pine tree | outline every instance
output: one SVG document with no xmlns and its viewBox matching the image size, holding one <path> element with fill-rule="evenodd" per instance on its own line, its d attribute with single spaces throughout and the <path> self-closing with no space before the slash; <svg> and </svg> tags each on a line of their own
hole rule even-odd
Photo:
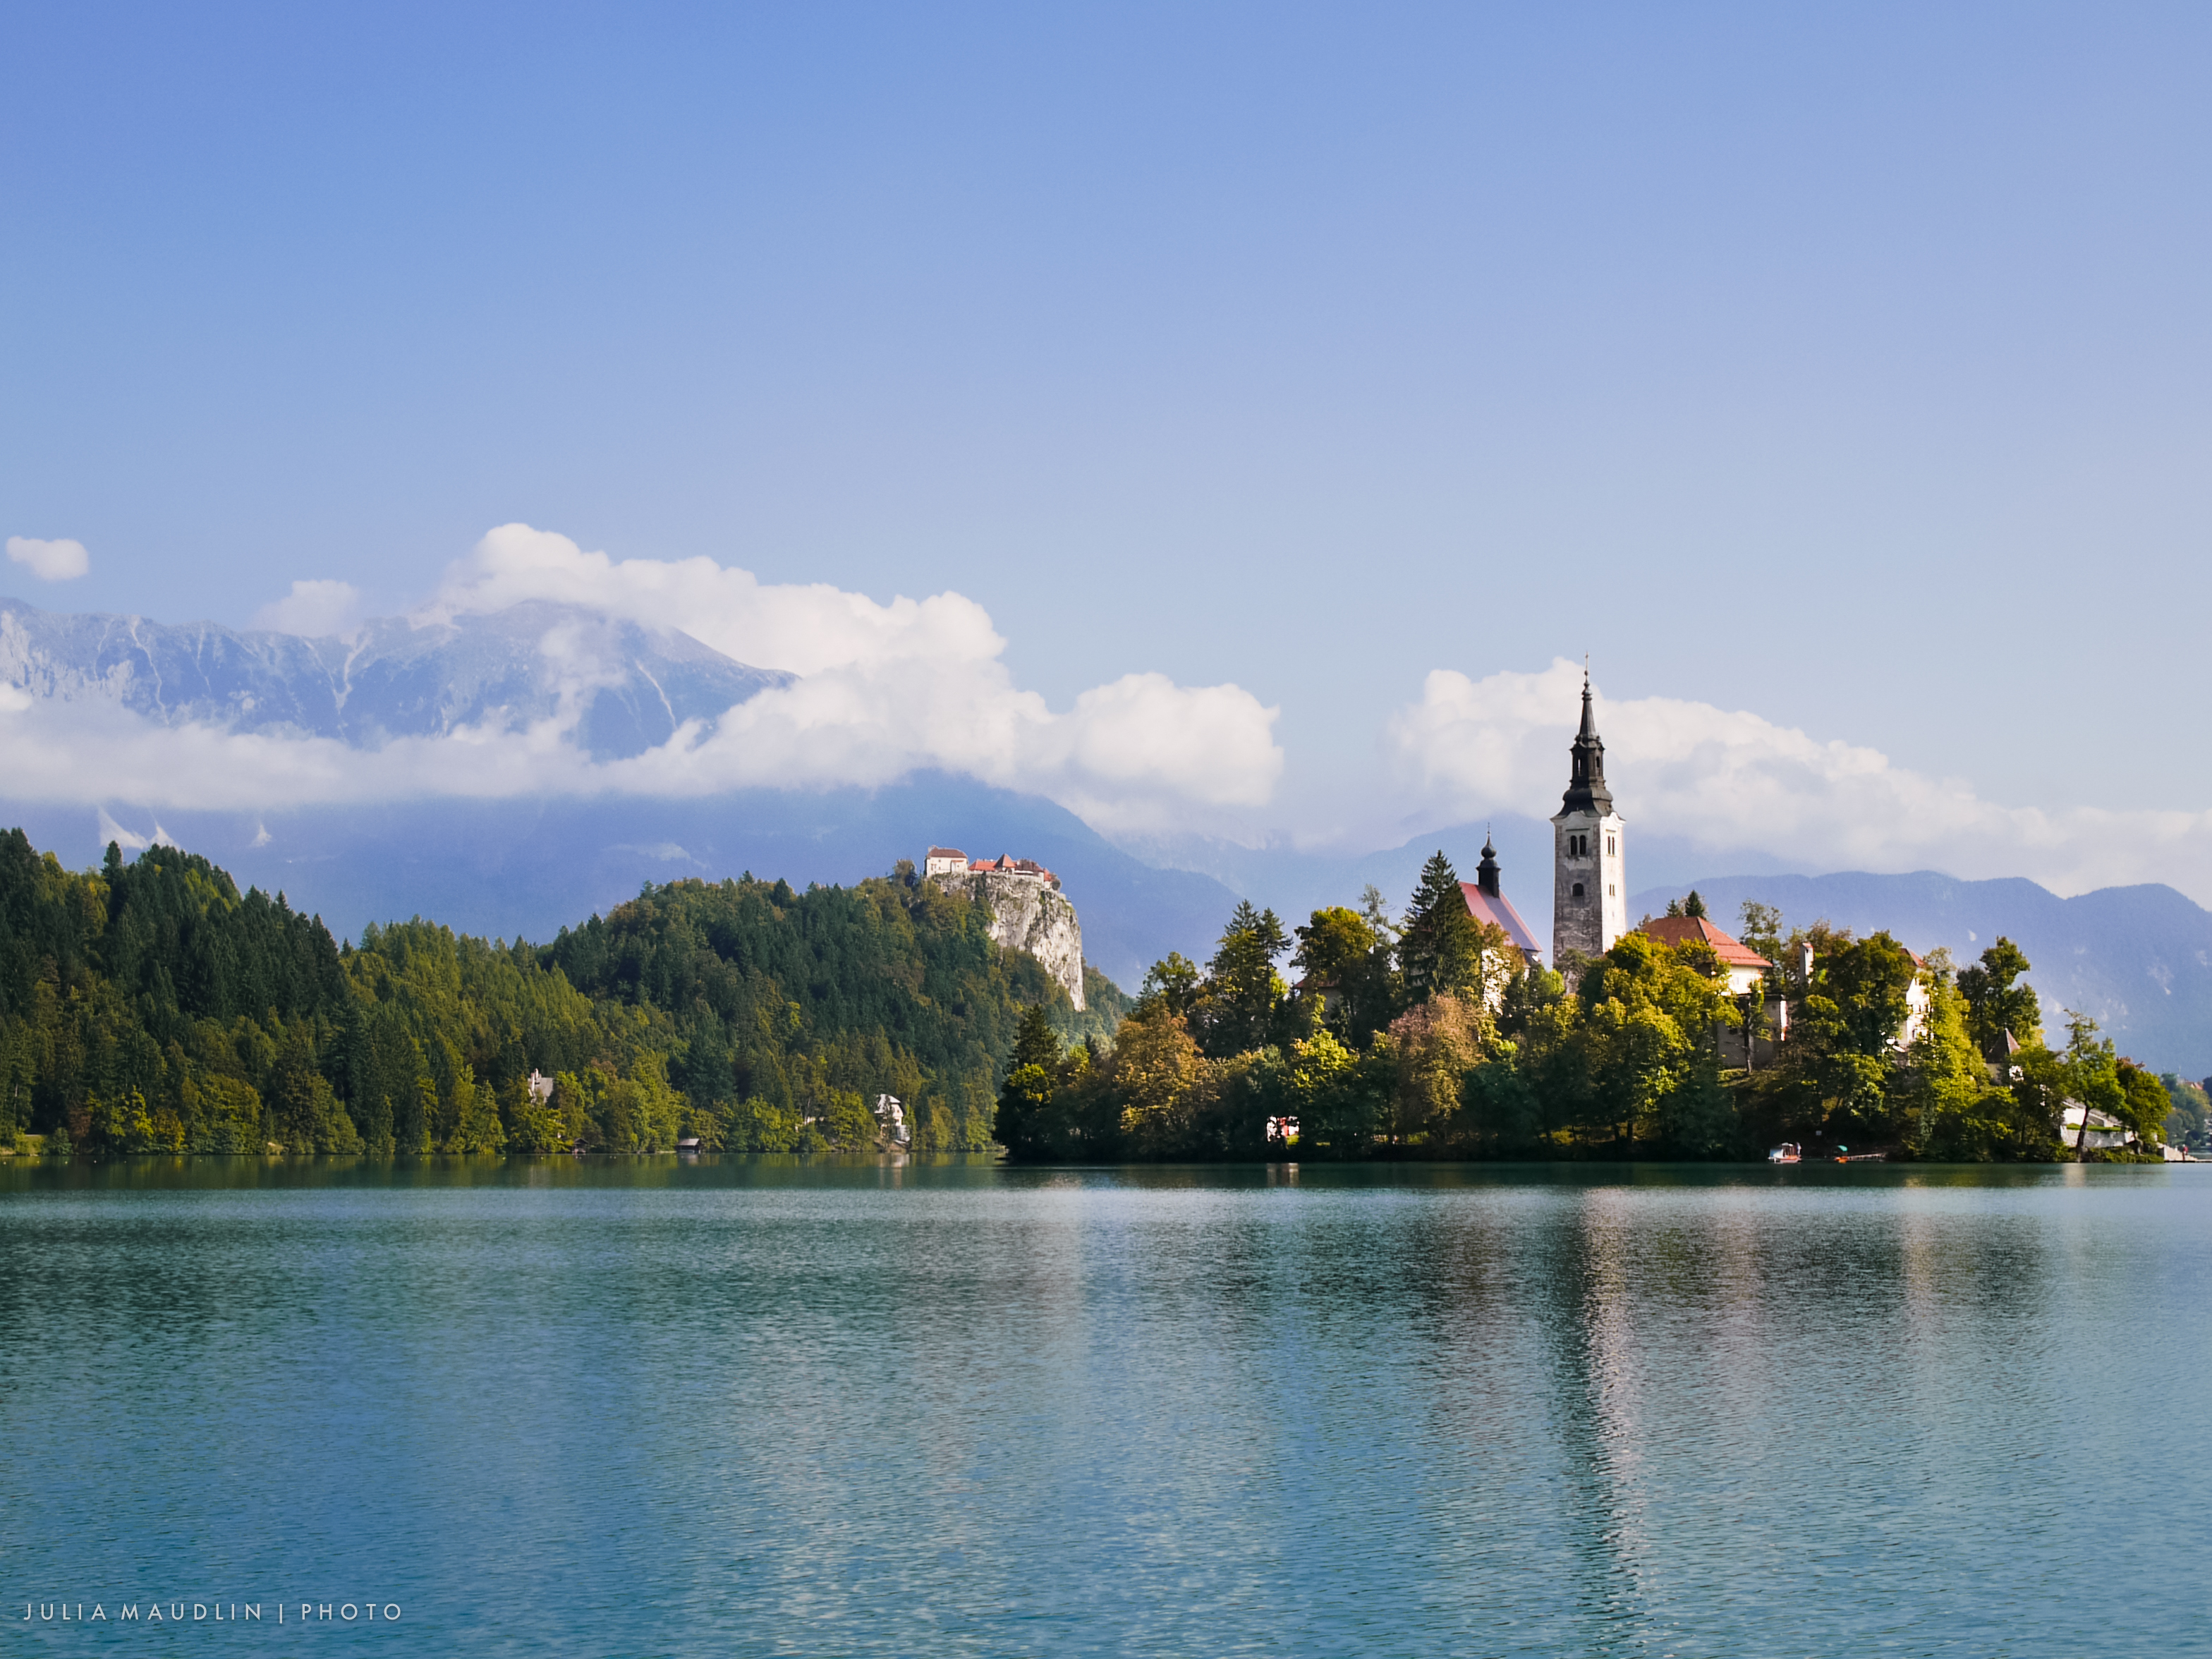
<svg viewBox="0 0 2212 1659">
<path fill-rule="evenodd" d="M 1024 1007 L 992 1122 L 992 1136 L 1017 1158 L 1035 1154 L 1037 1121 L 1051 1102 L 1055 1073 L 1061 1058 L 1061 1045 L 1041 1001 Z"/>
<path fill-rule="evenodd" d="M 1415 1004 L 1439 993 L 1455 993 L 1477 985 L 1480 976 L 1481 944 L 1455 868 L 1440 849 L 1425 863 L 1412 901 L 1398 951 L 1408 1001 Z"/>
<path fill-rule="evenodd" d="M 1217 1059 L 1262 1048 L 1270 1041 L 1277 1012 L 1287 991 L 1273 964 L 1289 945 L 1284 929 L 1272 909 L 1255 910 L 1248 901 L 1241 901 L 1231 917 L 1207 970 L 1200 1040 L 1202 1049 Z"/>
</svg>

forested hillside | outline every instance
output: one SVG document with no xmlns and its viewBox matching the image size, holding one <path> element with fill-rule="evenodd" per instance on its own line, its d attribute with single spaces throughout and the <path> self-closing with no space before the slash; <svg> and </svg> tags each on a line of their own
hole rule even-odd
<svg viewBox="0 0 2212 1659">
<path fill-rule="evenodd" d="M 0 1141 L 40 1133 L 51 1150 L 211 1152 L 634 1151 L 667 1147 L 685 1134 L 729 1150 L 787 1150 L 872 1143 L 876 1094 L 905 1100 L 922 1149 L 988 1146 L 996 1090 L 1023 1007 L 1039 1005 L 1069 1038 L 1112 1029 L 1125 1000 L 1103 975 L 1090 975 L 1091 1013 L 1079 1016 L 1034 961 L 993 945 L 978 906 L 911 880 L 909 873 L 805 892 L 756 879 L 659 886 L 542 946 L 473 939 L 422 920 L 366 930 L 356 945 L 340 945 L 324 927 L 194 855 L 155 847 L 128 864 L 112 846 L 100 871 L 72 873 L 16 830 L 0 836 Z M 533 1069 L 556 1080 L 550 1101 L 528 1090 Z"/>
</svg>

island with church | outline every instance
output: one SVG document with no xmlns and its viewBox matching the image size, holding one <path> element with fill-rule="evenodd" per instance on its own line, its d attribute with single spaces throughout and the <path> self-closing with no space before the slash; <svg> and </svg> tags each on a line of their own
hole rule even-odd
<svg viewBox="0 0 2212 1659">
<path fill-rule="evenodd" d="M 1111 1038 L 1066 1044 L 1038 1008 L 1025 1018 L 1000 1093 L 994 1134 L 1016 1161 L 1275 1158 L 2046 1160 L 2177 1158 L 2181 1131 L 2204 1125 L 2204 1091 L 2133 1064 L 2078 1015 L 2052 1040 L 2018 947 L 2001 937 L 1972 964 L 1914 954 L 1884 931 L 1860 939 L 1816 917 L 1789 927 L 1773 908 L 1747 902 L 1731 934 L 1692 892 L 1665 915 L 1628 918 L 1627 824 L 1607 784 L 1594 694 L 1587 676 L 1553 834 L 1551 947 L 1547 954 L 1508 895 L 1494 846 L 1486 842 L 1474 881 L 1463 881 L 1441 851 L 1429 860 L 1402 913 L 1370 886 L 1354 905 L 1322 908 L 1288 931 L 1273 912 L 1240 903 L 1203 965 L 1174 954 L 1154 966 Z"/>
</svg>

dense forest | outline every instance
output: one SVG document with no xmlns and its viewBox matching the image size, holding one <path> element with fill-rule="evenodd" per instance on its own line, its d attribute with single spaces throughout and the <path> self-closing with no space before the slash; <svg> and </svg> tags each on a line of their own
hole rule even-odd
<svg viewBox="0 0 2212 1659">
<path fill-rule="evenodd" d="M 744 880 L 659 885 L 543 945 L 471 939 L 422 919 L 368 930 L 350 945 L 276 896 L 245 892 L 204 858 L 156 846 L 129 863 L 112 844 L 100 871 L 71 873 L 15 830 L 0 836 L 0 1146 L 91 1152 L 394 1152 L 664 1149 L 694 1135 L 708 1149 L 781 1151 L 874 1146 L 878 1095 L 902 1099 L 921 1150 L 978 1150 L 990 1146 L 998 1084 L 1025 1008 L 1059 1039 L 1109 1033 L 1127 1001 L 1105 977 L 1087 970 L 1084 1014 L 1032 959 L 993 944 L 981 907 L 914 878 L 910 866 L 846 890 Z M 533 1071 L 554 1080 L 549 1098 L 527 1086 Z"/>
<path fill-rule="evenodd" d="M 2110 1113 L 2146 1141 L 2203 1138 L 2205 1093 L 2193 1083 L 2157 1077 L 2117 1053 L 2089 1018 L 2069 1013 L 2063 1044 L 2049 1045 L 2025 956 L 2002 939 L 1962 969 L 1941 952 L 1920 963 L 1885 933 L 1861 939 L 1818 921 L 1784 935 L 1772 908 L 1747 905 L 1742 941 L 1777 966 L 1758 992 L 1735 997 L 1711 945 L 1692 941 L 1676 949 L 1634 931 L 1602 956 L 1551 971 L 1524 962 L 1501 932 L 1471 917 L 1455 873 L 1440 852 L 1427 864 L 1407 914 L 1395 922 L 1372 887 L 1358 908 L 1324 908 L 1288 935 L 1273 913 L 1240 906 L 1203 969 L 1176 955 L 1156 965 L 1113 1039 L 1066 1045 L 1041 1012 L 1024 1023 L 1000 1095 L 998 1135 L 1017 1160 L 1303 1157 L 1746 1158 L 1782 1142 L 1905 1159 L 2038 1161 L 2075 1156 L 2060 1134 L 2067 1102 Z M 1751 1025 L 1760 1038 L 1786 1006 L 1789 1034 L 1759 1069 L 1724 1067 L 1719 1034 Z M 1920 1032 L 1900 1045 L 1915 981 L 1928 1001 Z M 1275 965 L 1287 954 L 1298 981 L 1288 986 Z"/>
</svg>

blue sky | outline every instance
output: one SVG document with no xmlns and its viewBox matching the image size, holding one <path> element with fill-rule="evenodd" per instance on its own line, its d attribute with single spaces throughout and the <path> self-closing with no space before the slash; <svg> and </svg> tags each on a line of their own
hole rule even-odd
<svg viewBox="0 0 2212 1659">
<path fill-rule="evenodd" d="M 2212 809 L 2191 732 L 2205 702 L 2195 635 L 2208 598 L 2208 12 L 2176 7 L 415 8 L 6 8 L 0 29 L 0 535 L 82 541 L 91 574 L 64 585 L 0 562 L 0 590 L 44 605 L 244 623 L 300 578 L 349 581 L 382 612 L 420 604 L 492 526 L 520 520 L 624 560 L 715 559 L 774 583 L 826 582 L 883 600 L 956 589 L 988 611 L 1012 681 L 1054 707 L 1132 672 L 1241 687 L 1279 713 L 1279 821 L 1327 826 L 1437 670 L 1480 684 L 1591 653 L 1607 696 L 1738 709 L 2023 809 Z"/>
</svg>

